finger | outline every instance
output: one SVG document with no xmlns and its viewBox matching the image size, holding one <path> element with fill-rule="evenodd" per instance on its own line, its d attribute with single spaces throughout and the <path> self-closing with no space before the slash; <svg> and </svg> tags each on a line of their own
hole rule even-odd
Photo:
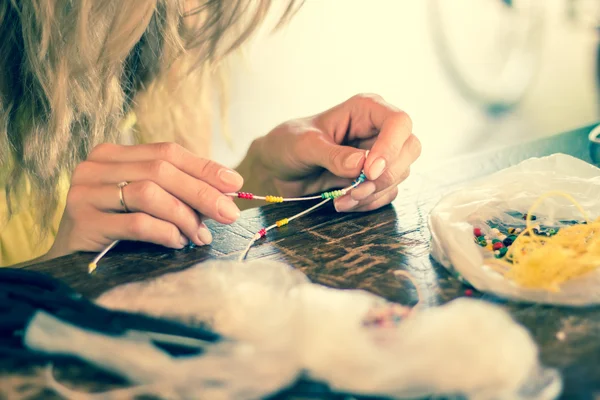
<svg viewBox="0 0 600 400">
<path fill-rule="evenodd" d="M 174 224 L 156 218 L 144 213 L 133 213 L 117 214 L 105 213 L 96 223 L 106 237 L 112 240 L 117 240 L 138 241 L 152 243 L 171 248 L 180 249 L 184 247 L 189 243 L 187 239 Z"/>
<path fill-rule="evenodd" d="M 396 186 L 404 180 L 407 176 L 406 174 L 410 167 L 416 160 L 420 154 L 420 144 L 416 136 L 410 135 L 408 139 L 400 150 L 398 157 L 390 161 L 388 165 L 386 161 L 387 168 L 384 169 L 377 179 L 371 181 L 375 183 L 375 192 L 378 192 L 390 186 Z M 372 159 L 371 154 L 373 150 L 370 150 L 367 159 Z"/>
<path fill-rule="evenodd" d="M 391 187 L 384 191 L 374 194 L 365 200 L 359 201 L 354 200 L 349 194 L 339 198 L 334 201 L 334 206 L 338 212 L 371 211 L 391 203 L 398 195 L 398 187 Z"/>
<path fill-rule="evenodd" d="M 134 182 L 143 181 L 150 181 L 157 184 L 173 196 L 179 199 L 204 215 L 221 223 L 232 223 L 240 217 L 240 211 L 233 201 L 208 183 L 193 177 L 183 172 L 168 162 L 159 160 L 132 163 L 98 163 L 87 161 L 78 166 L 72 180 L 75 185 L 84 181 L 85 185 L 104 184 L 116 184 L 122 181 Z"/>
<path fill-rule="evenodd" d="M 95 147 L 88 157 L 87 161 L 98 162 L 123 162 L 128 163 L 144 161 L 162 160 L 170 163 L 183 172 L 197 179 L 201 179 L 222 192 L 239 191 L 243 185 L 243 178 L 235 171 L 213 161 L 198 157 L 183 147 L 175 143 L 168 142 L 166 143 L 156 143 L 131 146 L 126 146 L 111 144 L 103 144 Z"/>
<path fill-rule="evenodd" d="M 197 213 L 186 204 L 169 193 L 152 181 L 133 182 L 122 188 L 123 200 L 129 212 L 143 212 L 161 220 L 174 224 L 188 238 L 196 245 L 203 245 L 212 243 L 212 235 Z M 71 188 L 69 202 L 88 204 L 103 212 L 118 212 L 125 211 L 120 202 L 119 188 L 114 185 L 101 185 L 97 186 L 78 186 Z"/>
<path fill-rule="evenodd" d="M 391 187 L 396 187 L 407 179 L 410 175 L 410 166 L 406 167 L 402 172 L 403 165 L 398 165 L 391 168 L 376 181 L 366 181 L 355 189 L 350 192 L 353 199 L 357 201 L 362 201 L 370 197 L 388 189 Z"/>
<path fill-rule="evenodd" d="M 360 173 L 363 167 L 365 160 L 365 150 L 337 144 L 328 136 L 321 132 L 311 131 L 303 134 L 302 139 L 298 140 L 295 151 L 300 161 L 307 165 L 316 165 L 326 169 L 336 176 L 344 178 L 356 178 Z"/>
<path fill-rule="evenodd" d="M 377 139 L 370 151 L 364 166 L 366 176 L 370 180 L 376 180 L 401 156 L 401 152 L 406 142 L 412 134 L 412 121 L 407 114 L 388 103 L 379 96 L 373 95 L 363 95 L 352 98 L 349 103 L 352 125 L 348 135 L 352 138 L 365 132 L 369 132 L 366 137 L 374 136 L 369 133 L 374 130 L 378 131 Z M 420 142 L 416 140 L 411 142 L 410 151 L 416 154 L 415 159 L 421 154 Z"/>
<path fill-rule="evenodd" d="M 372 202 L 362 205 L 357 206 L 356 208 L 351 211 L 355 212 L 364 212 L 373 211 L 386 206 L 392 203 L 396 198 L 398 194 L 398 188 L 394 188 L 376 200 Z"/>
</svg>

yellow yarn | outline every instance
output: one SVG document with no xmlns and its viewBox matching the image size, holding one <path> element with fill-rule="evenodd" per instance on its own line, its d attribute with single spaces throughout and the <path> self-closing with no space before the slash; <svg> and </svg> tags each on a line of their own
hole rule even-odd
<svg viewBox="0 0 600 400">
<path fill-rule="evenodd" d="M 540 196 L 527 213 L 526 226 L 509 248 L 505 257 L 510 262 L 495 259 L 492 266 L 506 277 L 523 287 L 535 289 L 544 289 L 555 292 L 560 290 L 560 286 L 564 283 L 593 271 L 600 266 L 600 218 L 590 221 L 586 213 L 581 206 L 572 196 L 560 191 L 553 191 Z M 584 217 L 586 224 L 580 224 L 562 228 L 553 236 L 546 236 L 536 235 L 533 230 L 536 226 L 532 224 L 531 217 L 543 201 L 552 196 L 562 196 L 574 204 Z"/>
</svg>

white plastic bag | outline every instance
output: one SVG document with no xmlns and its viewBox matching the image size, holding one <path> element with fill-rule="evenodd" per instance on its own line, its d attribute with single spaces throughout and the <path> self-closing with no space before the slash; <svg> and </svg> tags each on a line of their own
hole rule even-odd
<svg viewBox="0 0 600 400">
<path fill-rule="evenodd" d="M 564 283 L 558 292 L 520 287 L 486 266 L 480 246 L 474 242 L 473 229 L 477 226 L 484 226 L 488 220 L 496 219 L 508 224 L 517 221 L 506 212 L 519 212 L 525 214 L 539 197 L 548 191 L 560 191 L 568 193 L 582 206 L 591 220 L 596 219 L 600 214 L 600 169 L 579 159 L 563 154 L 555 154 L 547 157 L 530 159 L 481 179 L 446 196 L 434 207 L 429 217 L 429 226 L 432 238 L 432 257 L 450 271 L 470 284 L 479 291 L 521 301 L 574 306 L 600 304 L 600 271 L 593 272 Z M 542 203 L 535 213 L 538 224 L 555 224 L 559 221 L 577 220 L 581 221 L 583 217 L 578 209 L 566 199 L 559 197 L 550 197 Z"/>
</svg>

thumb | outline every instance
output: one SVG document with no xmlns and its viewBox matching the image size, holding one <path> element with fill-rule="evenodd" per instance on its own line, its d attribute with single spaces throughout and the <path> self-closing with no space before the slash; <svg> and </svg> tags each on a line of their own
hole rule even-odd
<svg viewBox="0 0 600 400">
<path fill-rule="evenodd" d="M 328 170 L 333 174 L 339 177 L 348 178 L 354 178 L 358 176 L 363 168 L 366 158 L 366 151 L 348 146 L 338 145 L 326 135 L 320 135 L 316 136 L 311 136 L 315 139 L 310 141 L 305 141 L 306 148 L 298 154 L 304 154 L 306 163 L 319 166 Z"/>
</svg>

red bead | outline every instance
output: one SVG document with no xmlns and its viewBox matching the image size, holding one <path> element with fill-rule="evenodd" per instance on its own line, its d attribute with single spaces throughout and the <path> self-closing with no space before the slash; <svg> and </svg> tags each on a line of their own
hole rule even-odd
<svg viewBox="0 0 600 400">
<path fill-rule="evenodd" d="M 265 228 L 261 228 L 263 229 L 259 230 L 259 232 L 258 232 L 261 237 L 264 237 L 266 234 L 266 230 Z"/>
<path fill-rule="evenodd" d="M 253 195 L 252 193 L 242 192 L 238 192 L 238 198 L 245 199 L 253 199 Z"/>
<path fill-rule="evenodd" d="M 474 228 L 474 235 L 477 237 L 479 237 L 483 236 L 482 232 L 480 228 Z"/>
<path fill-rule="evenodd" d="M 473 295 L 473 291 L 470 289 L 466 289 L 464 293 L 465 293 L 465 295 L 469 297 Z"/>
<path fill-rule="evenodd" d="M 494 250 L 498 250 L 502 248 L 503 246 L 504 248 L 504 244 L 501 242 L 497 242 L 493 244 L 493 248 Z"/>
</svg>

